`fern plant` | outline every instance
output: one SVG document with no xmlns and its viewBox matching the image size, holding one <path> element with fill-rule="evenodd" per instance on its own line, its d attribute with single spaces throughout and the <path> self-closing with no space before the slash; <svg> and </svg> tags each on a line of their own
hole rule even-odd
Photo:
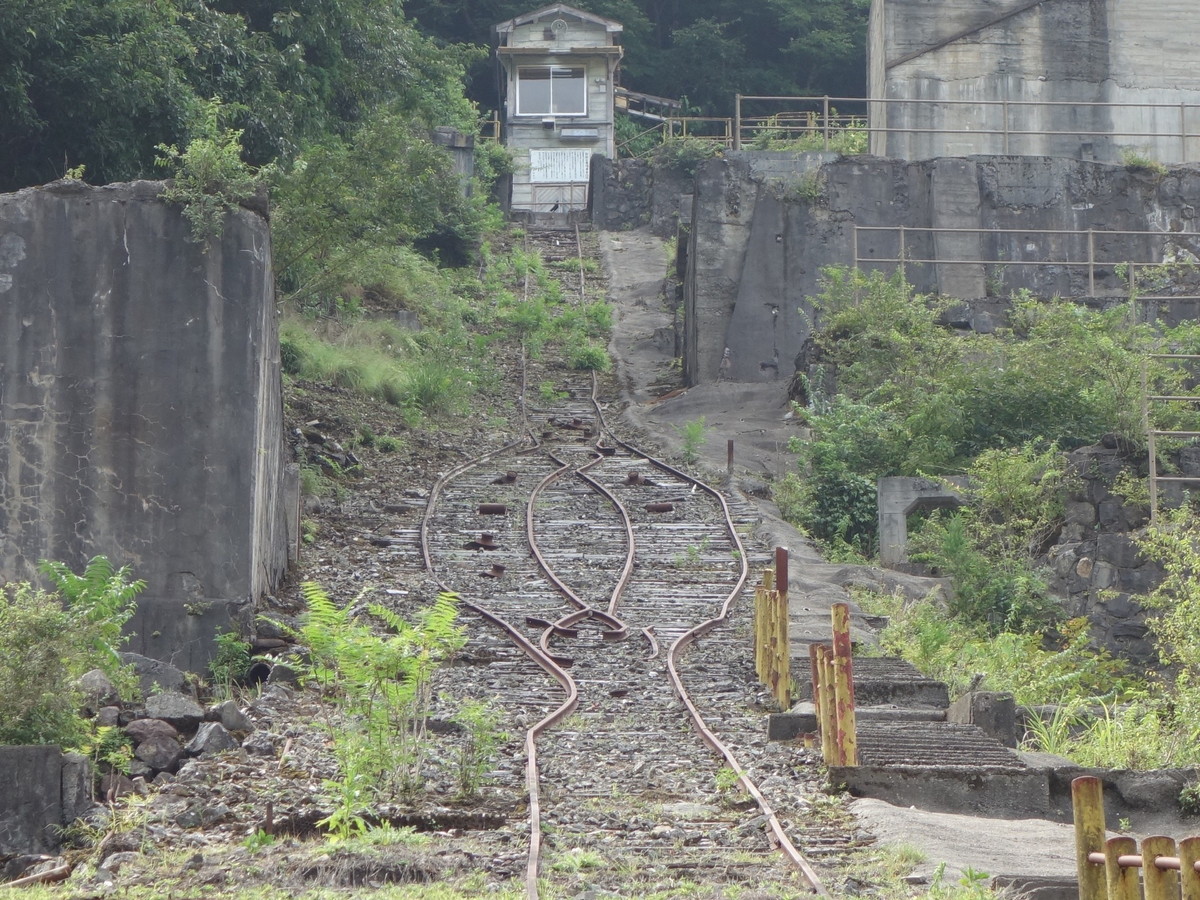
<svg viewBox="0 0 1200 900">
<path fill-rule="evenodd" d="M 92 647 L 100 660 L 100 666 L 112 679 L 121 675 L 121 665 L 118 650 L 129 638 L 121 631 L 136 610 L 135 597 L 147 587 L 143 580 L 130 580 L 131 570 L 127 565 L 116 570 L 105 556 L 95 556 L 87 564 L 81 574 L 76 574 L 64 562 L 44 560 L 39 563 L 39 571 L 55 585 L 66 605 L 69 616 L 82 630 L 89 634 Z"/>
<path fill-rule="evenodd" d="M 363 813 L 377 794 L 413 794 L 421 785 L 421 771 L 426 753 L 426 722 L 432 698 L 431 679 L 437 666 L 461 648 L 465 640 L 462 628 L 456 624 L 458 597 L 451 593 L 441 593 L 431 605 L 417 612 L 411 622 L 380 604 L 369 605 L 367 617 L 355 614 L 356 603 L 339 608 L 318 584 L 309 582 L 301 586 L 307 608 L 299 634 L 310 650 L 309 676 L 333 694 L 343 711 L 343 721 L 330 728 L 340 771 L 338 780 L 326 782 L 336 801 L 336 810 L 321 823 L 337 840 L 359 836 L 367 829 Z"/>
</svg>

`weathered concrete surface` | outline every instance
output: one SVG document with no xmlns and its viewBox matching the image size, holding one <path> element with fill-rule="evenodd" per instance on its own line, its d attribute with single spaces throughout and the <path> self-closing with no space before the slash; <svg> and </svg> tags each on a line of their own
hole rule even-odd
<svg viewBox="0 0 1200 900">
<path fill-rule="evenodd" d="M 951 485 L 956 483 L 959 490 L 965 486 L 965 478 L 960 476 L 947 479 L 950 484 L 923 478 L 895 476 L 878 479 L 877 485 L 877 500 L 880 552 L 880 563 L 885 566 L 894 566 L 907 562 L 907 517 L 915 512 L 959 507 L 965 504 L 961 493 Z"/>
<path fill-rule="evenodd" d="M 1116 273 L 1120 261 L 1157 262 L 1200 251 L 1196 214 L 1200 204 L 1200 166 L 1174 167 L 1165 177 L 1120 166 L 1058 158 L 1005 156 L 918 162 L 864 158 L 827 161 L 821 156 L 745 152 L 706 162 L 697 173 L 683 280 L 685 381 L 690 385 L 729 380 L 761 384 L 789 377 L 814 321 L 812 298 L 820 293 L 823 267 L 854 264 L 893 272 L 903 257 L 906 277 L 916 290 L 964 299 L 967 324 L 989 331 L 1003 310 L 1002 300 L 1018 289 L 1102 303 L 1128 302 L 1128 286 Z M 957 233 L 910 230 L 934 228 L 978 229 Z M 1098 263 L 1088 272 L 1089 251 Z"/>
<path fill-rule="evenodd" d="M 914 846 L 922 850 L 927 857 L 914 871 L 916 877 L 931 880 L 940 866 L 944 863 L 943 884 L 956 884 L 967 868 L 993 876 L 1017 875 L 1069 879 L 1075 874 L 1074 832 L 1071 825 L 1042 818 L 1028 817 L 1014 820 L 984 819 L 958 814 L 932 812 L 888 803 L 879 799 L 866 798 L 853 801 L 849 807 L 868 830 L 875 835 L 879 843 Z M 1075 899 L 1079 893 L 1060 895 Z M 1041 898 L 1059 895 L 1043 894 Z"/>
<path fill-rule="evenodd" d="M 1182 26 L 1196 11 L 1190 0 L 1057 0 L 1051 3 L 1022 0 L 873 0 L 868 43 L 868 94 L 872 99 L 935 101 L 887 104 L 886 127 L 872 135 L 874 155 L 908 159 L 1007 153 L 1119 161 L 1122 149 L 1132 149 L 1166 163 L 1198 159 L 1200 138 L 1181 139 L 1181 132 L 1200 133 L 1200 77 L 1194 65 L 1194 33 Z"/>
<path fill-rule="evenodd" d="M 91 555 L 105 554 L 117 565 L 127 564 L 149 585 L 140 599 L 142 625 L 154 618 L 155 604 L 247 603 L 272 587 L 283 573 L 296 542 L 298 475 L 288 467 L 282 435 L 282 398 L 269 231 L 264 218 L 245 209 L 228 215 L 223 236 L 204 250 L 192 241 L 179 208 L 157 200 L 159 184 L 147 182 L 92 188 L 71 181 L 0 197 L 0 580 L 33 579 L 39 559 L 57 559 L 79 568 Z M 165 659 L 176 655 L 162 623 L 155 619 L 134 648 Z"/>
<path fill-rule="evenodd" d="M 64 824 L 62 775 L 63 769 L 63 754 L 58 746 L 0 746 L 0 854 L 49 852 L 58 846 L 58 830 Z"/>
</svg>

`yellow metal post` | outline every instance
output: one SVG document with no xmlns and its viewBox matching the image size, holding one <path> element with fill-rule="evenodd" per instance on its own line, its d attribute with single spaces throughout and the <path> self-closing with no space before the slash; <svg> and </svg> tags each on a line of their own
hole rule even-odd
<svg viewBox="0 0 1200 900">
<path fill-rule="evenodd" d="M 1072 781 L 1072 794 L 1078 882 L 1080 900 L 1106 900 L 1106 868 L 1090 862 L 1088 857 L 1091 852 L 1103 852 L 1105 841 L 1105 826 L 1102 782 L 1096 776 L 1082 776 Z"/>
<path fill-rule="evenodd" d="M 1175 857 L 1175 843 L 1172 838 L 1165 836 L 1151 836 L 1142 840 L 1142 853 L 1143 861 L 1142 872 L 1145 900 L 1176 900 L 1180 897 L 1179 878 L 1178 873 L 1171 869 L 1163 869 L 1154 864 L 1158 857 Z"/>
<path fill-rule="evenodd" d="M 1107 900 L 1141 900 L 1140 887 L 1140 873 L 1138 867 L 1120 866 L 1118 862 L 1119 857 L 1125 855 L 1135 855 L 1138 851 L 1136 841 L 1130 837 L 1121 836 L 1109 839 L 1105 845 L 1105 869 L 1107 888 Z"/>
<path fill-rule="evenodd" d="M 1200 900 L 1200 872 L 1197 872 L 1196 865 L 1200 858 L 1200 837 L 1194 836 L 1183 839 L 1179 842 L 1178 851 L 1181 867 L 1180 871 L 1181 887 L 1181 900 Z"/>
<path fill-rule="evenodd" d="M 817 706 L 822 710 L 820 721 L 822 753 L 826 765 L 841 765 L 836 738 L 836 719 L 832 678 L 832 667 L 829 648 L 824 645 L 817 645 L 817 652 L 820 698 Z"/>
<path fill-rule="evenodd" d="M 853 683 L 852 649 L 849 619 L 849 606 L 844 603 L 834 603 L 832 609 L 833 631 L 833 655 L 837 733 L 837 742 L 842 765 L 858 766 L 854 688 Z"/>
<path fill-rule="evenodd" d="M 809 655 L 812 691 L 812 700 L 814 707 L 814 713 L 819 731 L 823 733 L 823 717 L 820 692 L 820 668 L 818 658 L 818 651 L 819 645 L 812 642 L 809 646 Z"/>
<path fill-rule="evenodd" d="M 788 610 L 788 550 L 784 547 L 777 547 L 775 553 L 775 569 L 777 593 L 777 603 L 775 611 L 776 641 L 777 652 L 776 659 L 778 679 L 776 697 L 782 709 L 787 710 L 790 706 L 790 648 Z"/>
</svg>

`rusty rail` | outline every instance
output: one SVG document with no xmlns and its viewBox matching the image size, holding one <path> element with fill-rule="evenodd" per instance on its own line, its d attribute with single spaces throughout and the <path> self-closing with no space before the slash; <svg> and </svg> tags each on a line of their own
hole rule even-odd
<svg viewBox="0 0 1200 900">
<path fill-rule="evenodd" d="M 1094 776 L 1082 776 L 1072 781 L 1072 794 L 1080 900 L 1200 900 L 1200 836 L 1184 838 L 1178 842 L 1168 836 L 1151 836 L 1144 839 L 1139 850 L 1136 840 L 1129 836 L 1106 837 L 1102 781 Z"/>
</svg>

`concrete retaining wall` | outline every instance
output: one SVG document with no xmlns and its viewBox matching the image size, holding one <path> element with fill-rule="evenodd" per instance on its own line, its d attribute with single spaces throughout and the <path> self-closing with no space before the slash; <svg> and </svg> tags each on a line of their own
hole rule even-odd
<svg viewBox="0 0 1200 900">
<path fill-rule="evenodd" d="M 810 297 L 819 293 L 822 267 L 860 263 L 893 271 L 901 254 L 899 228 L 985 228 L 985 234 L 905 233 L 906 278 L 919 290 L 968 300 L 961 314 L 966 325 L 987 331 L 1003 313 L 1002 298 L 1023 287 L 1045 296 L 1098 297 L 1100 302 L 1125 302 L 1129 289 L 1109 264 L 1095 273 L 1094 287 L 1084 266 L 1021 266 L 1021 262 L 1088 259 L 1087 234 L 1069 238 L 1043 232 L 1094 230 L 1094 259 L 1148 261 L 1200 250 L 1195 211 L 1200 203 L 1200 167 L 1175 167 L 1165 176 L 1118 166 L 1065 159 L 1002 156 L 917 162 L 746 151 L 705 162 L 696 178 L 684 287 L 685 336 L 684 371 L 688 385 L 717 380 L 726 347 L 732 360 L 724 376 L 739 381 L 765 381 L 789 376 L 814 320 Z M 992 266 L 953 264 L 963 258 L 999 261 Z M 1107 232 L 1142 231 L 1147 237 L 1126 237 Z M 855 231 L 855 226 L 886 226 L 886 231 Z"/>
<path fill-rule="evenodd" d="M 1194 65 L 1194 40 L 1186 24 L 1196 12 L 1190 0 L 1058 0 L 1052 3 L 1015 0 L 874 0 L 869 31 L 869 95 L 872 99 L 938 101 L 887 104 L 887 132 L 874 134 L 872 150 L 876 155 L 908 159 L 1003 153 L 1058 156 L 1116 162 L 1127 148 L 1165 163 L 1200 159 L 1200 137 L 1182 141 L 1181 132 L 1200 133 L 1200 77 Z"/>
<path fill-rule="evenodd" d="M 71 181 L 0 197 L 0 580 L 34 580 L 39 559 L 57 559 L 79 568 L 93 555 L 104 554 L 117 565 L 127 564 L 149 585 L 140 599 L 139 638 L 133 649 L 196 669 L 207 658 L 206 635 L 277 583 L 297 541 L 298 473 L 285 456 L 279 355 L 269 232 L 265 219 L 246 209 L 229 214 L 223 236 L 205 249 L 192 241 L 178 207 L 157 200 L 160 185 L 148 182 L 93 188 Z M 195 639 L 183 656 L 176 622 Z"/>
<path fill-rule="evenodd" d="M 682 219 L 691 214 L 692 178 L 686 174 L 639 159 L 610 159 L 595 154 L 592 159 L 590 198 L 592 223 L 598 228 L 615 231 L 644 227 L 663 237 L 674 237 Z"/>
</svg>

